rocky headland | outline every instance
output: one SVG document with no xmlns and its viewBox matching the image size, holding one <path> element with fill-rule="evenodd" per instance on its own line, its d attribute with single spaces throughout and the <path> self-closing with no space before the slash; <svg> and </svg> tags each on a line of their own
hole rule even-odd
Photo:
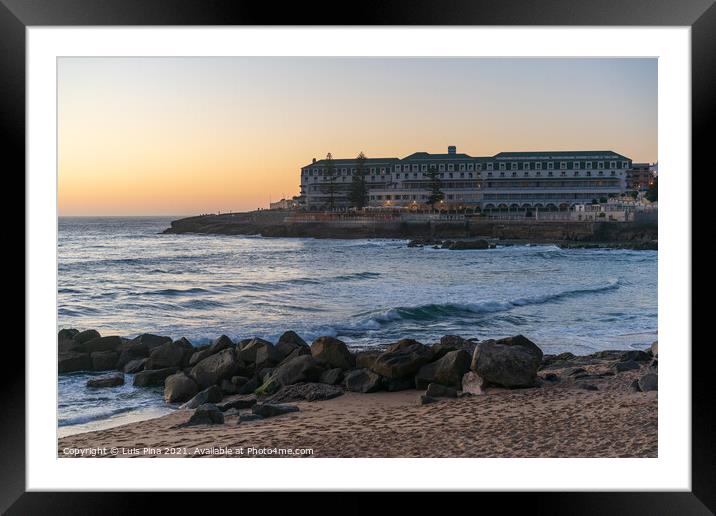
<svg viewBox="0 0 716 516">
<path fill-rule="evenodd" d="M 547 355 L 524 335 L 479 341 L 448 334 L 430 345 L 406 338 L 374 350 L 353 352 L 339 339 L 323 335 L 309 344 L 293 331 L 287 331 L 274 343 L 255 337 L 234 342 L 224 334 L 208 345 L 195 347 L 186 339 L 144 334 L 130 340 L 115 336 L 102 336 L 95 330 L 62 329 L 58 336 L 58 369 L 61 374 L 74 371 L 108 371 L 86 383 L 89 388 L 110 389 L 123 384 L 129 374 L 135 387 L 163 386 L 165 401 L 179 409 L 166 417 L 60 438 L 59 456 L 77 456 L 70 450 L 90 446 L 122 446 L 137 450 L 137 442 L 153 444 L 135 456 L 162 456 L 161 443 L 195 443 L 181 455 L 201 455 L 203 449 L 222 445 L 243 446 L 258 442 L 274 446 L 309 446 L 320 456 L 656 456 L 656 391 L 658 387 L 658 346 L 656 341 L 649 350 L 603 351 L 580 357 L 569 353 Z M 396 436 L 412 432 L 411 442 L 396 441 Z M 562 442 L 568 435 L 572 443 Z"/>
<path fill-rule="evenodd" d="M 420 241 L 444 240 L 459 241 L 488 240 L 493 244 L 497 242 L 547 244 L 555 244 L 567 247 L 603 247 L 653 250 L 658 248 L 658 228 L 656 220 L 632 222 L 591 222 L 569 221 L 505 220 L 474 217 L 453 221 L 432 221 L 403 220 L 398 218 L 360 224 L 352 223 L 350 217 L 336 221 L 312 222 L 293 222 L 286 212 L 273 212 L 266 210 L 253 212 L 195 216 L 176 220 L 162 233 L 171 234 L 259 235 L 266 237 L 299 237 L 348 239 L 367 238 L 387 238 Z"/>
</svg>

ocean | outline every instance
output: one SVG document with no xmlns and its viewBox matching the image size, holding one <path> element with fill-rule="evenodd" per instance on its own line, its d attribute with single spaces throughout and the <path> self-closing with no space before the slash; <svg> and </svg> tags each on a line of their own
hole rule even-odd
<svg viewBox="0 0 716 516">
<path fill-rule="evenodd" d="M 176 217 L 59 218 L 58 263 L 58 328 L 97 329 L 101 334 L 132 337 L 145 332 L 187 338 L 197 346 L 224 334 L 236 340 L 256 336 L 275 341 L 283 331 L 292 329 L 309 341 L 321 335 L 336 336 L 355 349 L 364 349 L 410 337 L 429 344 L 447 333 L 482 339 L 524 334 L 548 353 L 570 352 L 584 354 L 606 349 L 645 349 L 657 336 L 657 252 L 601 249 L 564 249 L 550 245 L 523 245 L 464 251 L 406 247 L 406 240 L 345 240 L 243 236 L 160 234 Z M 91 390 L 84 387 L 87 378 L 100 373 L 74 373 L 59 376 L 58 417 L 61 434 L 113 424 L 135 417 L 159 414 L 172 409 L 163 403 L 160 389 L 133 389 L 130 374 L 124 388 Z"/>
</svg>

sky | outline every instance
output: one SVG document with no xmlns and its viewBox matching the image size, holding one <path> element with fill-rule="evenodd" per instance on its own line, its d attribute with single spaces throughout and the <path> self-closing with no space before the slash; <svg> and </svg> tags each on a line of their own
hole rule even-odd
<svg viewBox="0 0 716 516">
<path fill-rule="evenodd" d="M 445 153 L 449 144 L 472 156 L 490 156 L 502 151 L 568 150 L 612 150 L 639 162 L 657 162 L 657 60 L 628 58 L 388 58 L 308 57 L 88 58 L 67 57 L 58 59 L 58 205 L 60 215 L 182 215 L 251 210 L 299 193 L 300 167 L 331 152 L 334 158 L 350 158 L 362 151 L 369 157 L 403 157 L 417 151 Z"/>
</svg>

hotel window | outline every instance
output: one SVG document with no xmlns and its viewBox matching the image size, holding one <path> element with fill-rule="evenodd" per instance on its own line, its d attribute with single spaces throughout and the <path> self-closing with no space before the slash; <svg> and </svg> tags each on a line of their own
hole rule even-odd
<svg viewBox="0 0 716 516">
<path fill-rule="evenodd" d="M 488 171 L 493 170 L 493 163 L 487 163 L 487 169 Z"/>
<path fill-rule="evenodd" d="M 615 171 L 611 171 L 611 176 L 615 176 Z"/>
<path fill-rule="evenodd" d="M 414 178 L 417 178 L 418 176 L 417 172 L 416 174 L 415 172 L 413 175 Z M 407 176 L 406 177 L 407 179 Z"/>
<path fill-rule="evenodd" d="M 523 177 L 529 177 L 529 171 L 525 170 L 523 173 Z"/>
<path fill-rule="evenodd" d="M 471 163 L 470 162 L 467 166 L 467 170 L 470 171 L 471 171 L 475 168 L 473 168 L 473 164 Z"/>
<path fill-rule="evenodd" d="M 548 174 L 549 177 L 553 177 L 553 172 L 551 171 L 549 171 Z"/>
<path fill-rule="evenodd" d="M 592 162 L 587 162 L 586 161 L 585 168 L 590 169 L 592 168 Z"/>
<path fill-rule="evenodd" d="M 396 165 L 395 170 L 397 171 L 395 172 L 400 172 L 401 170 L 401 165 Z"/>
<path fill-rule="evenodd" d="M 604 167 L 604 162 L 598 162 L 597 167 L 599 169 L 603 169 Z"/>
<path fill-rule="evenodd" d="M 413 164 L 412 166 L 412 170 L 414 171 L 418 171 L 419 170 L 419 166 L 417 164 Z"/>
<path fill-rule="evenodd" d="M 552 162 L 548 162 L 547 164 L 547 168 L 548 170 L 552 170 L 554 167 L 554 163 Z"/>
<path fill-rule="evenodd" d="M 444 171 L 445 169 L 445 165 L 443 164 L 439 164 L 439 171 Z"/>
<path fill-rule="evenodd" d="M 573 175 L 574 175 L 574 177 L 580 176 L 579 175 L 579 171 L 575 171 Z"/>
<path fill-rule="evenodd" d="M 530 170 L 530 163 L 528 162 L 524 162 L 523 165 L 523 170 Z"/>
<path fill-rule="evenodd" d="M 573 168 L 576 170 L 580 169 L 580 162 L 576 161 L 574 162 L 573 163 Z"/>
<path fill-rule="evenodd" d="M 453 171 L 454 169 L 454 164 L 450 163 L 449 165 L 448 163 L 448 169 L 449 171 Z"/>
<path fill-rule="evenodd" d="M 468 176 L 469 178 L 473 178 L 473 174 L 470 172 L 469 171 Z"/>
<path fill-rule="evenodd" d="M 517 170 L 518 168 L 518 164 L 516 162 L 512 162 L 514 163 L 511 163 L 511 170 Z"/>
<path fill-rule="evenodd" d="M 492 175 L 492 172 L 488 172 L 487 175 L 488 177 L 492 177 L 493 173 Z"/>
<path fill-rule="evenodd" d="M 539 177 L 540 175 L 541 177 L 541 172 L 538 170 L 535 175 Z"/>
<path fill-rule="evenodd" d="M 536 170 L 541 170 L 542 168 L 542 164 L 541 162 L 537 162 L 536 164 L 535 162 L 535 166 Z"/>
<path fill-rule="evenodd" d="M 599 172 L 599 176 L 603 176 L 603 172 L 601 169 Z"/>
<path fill-rule="evenodd" d="M 567 163 L 565 162 L 560 162 L 560 170 L 566 170 L 567 168 Z"/>
<path fill-rule="evenodd" d="M 506 164 L 504 163 L 500 163 L 499 165 L 499 169 L 500 171 L 504 171 L 506 168 Z"/>
<path fill-rule="evenodd" d="M 561 171 L 561 177 L 565 177 L 566 175 L 566 171 Z"/>
<path fill-rule="evenodd" d="M 500 177 L 505 177 L 505 173 L 504 172 L 500 172 Z"/>
<path fill-rule="evenodd" d="M 517 172 L 512 172 L 512 177 L 517 177 Z"/>
<path fill-rule="evenodd" d="M 615 161 L 611 161 L 609 165 L 610 170 L 611 169 L 615 169 L 616 167 L 616 163 Z"/>
<path fill-rule="evenodd" d="M 479 163 L 475 165 L 476 169 L 476 170 L 481 171 L 482 169 L 483 168 L 481 163 Z"/>
<path fill-rule="evenodd" d="M 587 176 L 591 176 L 591 171 L 587 171 L 586 174 Z"/>
<path fill-rule="evenodd" d="M 465 175 L 463 171 L 461 174 L 460 172 L 460 177 L 463 178 L 465 177 Z"/>
<path fill-rule="evenodd" d="M 427 171 L 427 166 L 426 164 L 422 164 L 421 167 L 421 171 Z"/>
<path fill-rule="evenodd" d="M 627 161 L 623 161 L 622 164 L 622 168 L 624 169 L 628 168 L 628 163 Z"/>
<path fill-rule="evenodd" d="M 370 174 L 375 174 L 376 170 L 376 168 L 375 167 L 371 167 L 370 172 L 372 173 Z"/>
<path fill-rule="evenodd" d="M 459 166 L 459 170 L 462 171 L 466 170 L 465 169 L 465 164 L 460 164 Z"/>
</svg>

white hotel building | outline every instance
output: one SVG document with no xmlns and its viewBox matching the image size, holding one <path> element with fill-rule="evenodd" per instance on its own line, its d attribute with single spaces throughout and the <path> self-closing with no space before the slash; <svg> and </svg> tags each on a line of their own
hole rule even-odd
<svg viewBox="0 0 716 516">
<path fill-rule="evenodd" d="M 369 158 L 364 161 L 364 170 L 369 192 L 369 206 L 418 207 L 425 204 L 430 194 L 430 181 L 428 170 L 434 166 L 440 179 L 444 200 L 441 206 L 448 208 L 478 208 L 483 210 L 526 209 L 565 210 L 577 205 L 622 194 L 626 187 L 626 174 L 631 166 L 631 159 L 611 151 L 504 152 L 491 157 L 475 157 L 456 152 L 455 147 L 450 146 L 446 154 L 415 153 L 403 158 Z M 301 187 L 300 204 L 308 211 L 327 209 L 330 204 L 330 182 L 326 172 L 326 160 L 315 160 L 301 169 Z M 337 178 L 333 182 L 333 204 L 335 208 L 349 208 L 348 195 L 353 175 L 356 171 L 356 159 L 333 159 Z"/>
</svg>

